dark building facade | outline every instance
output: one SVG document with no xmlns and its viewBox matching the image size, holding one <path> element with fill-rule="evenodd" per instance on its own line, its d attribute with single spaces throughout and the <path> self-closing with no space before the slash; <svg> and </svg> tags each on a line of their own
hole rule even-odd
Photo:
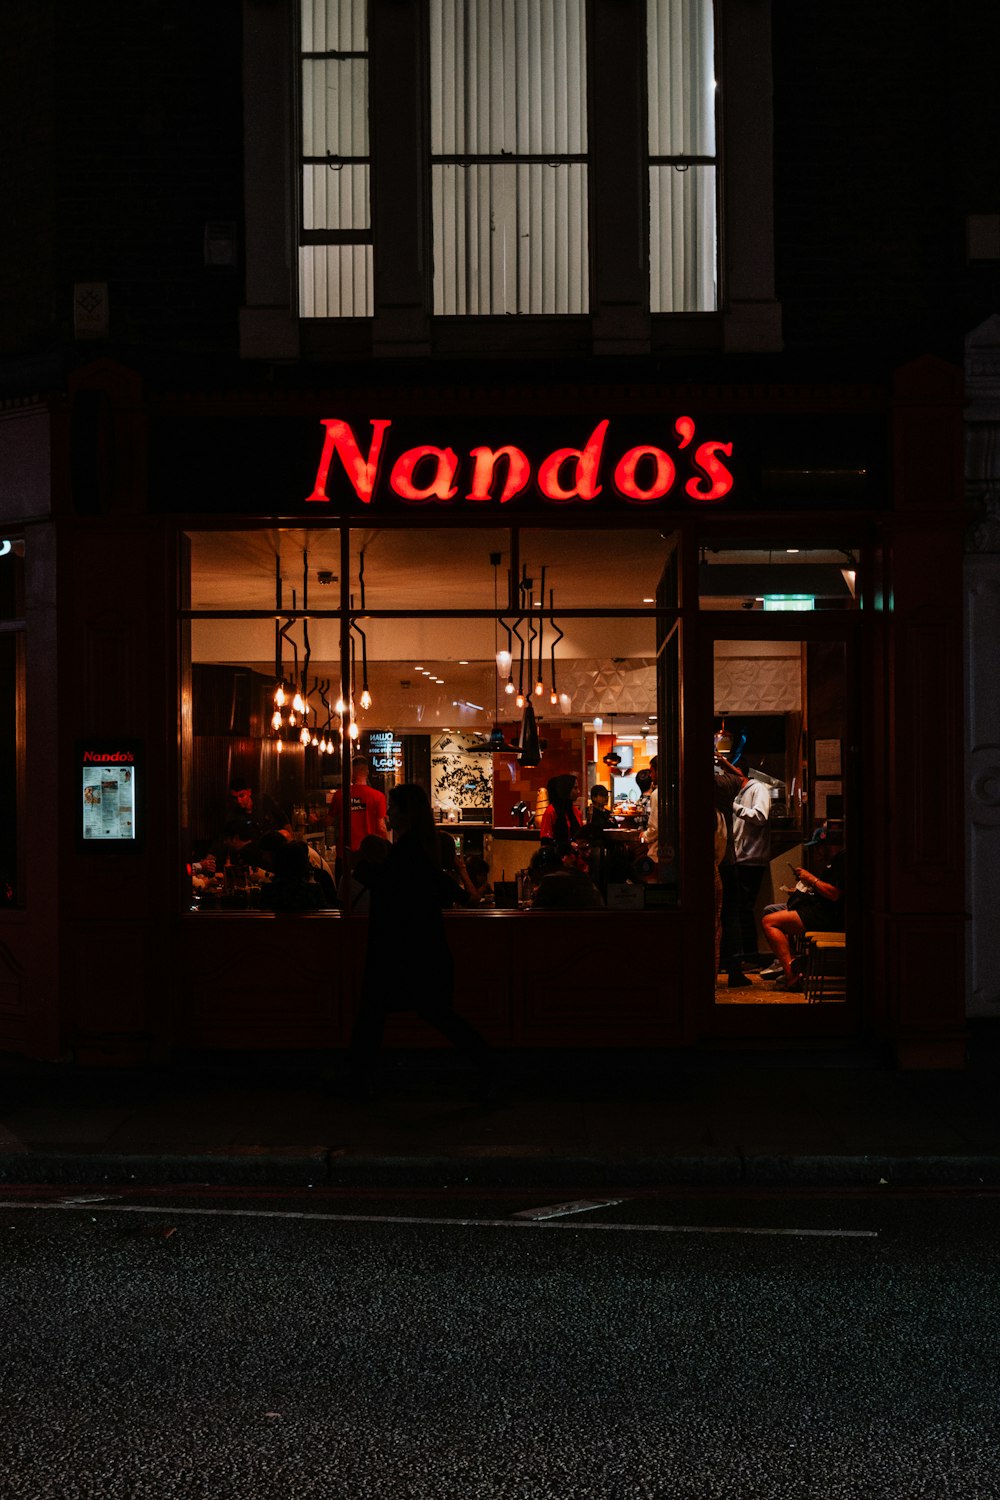
<svg viewBox="0 0 1000 1500">
<path fill-rule="evenodd" d="M 363 752 L 376 786 L 422 782 L 446 836 L 487 863 L 493 903 L 448 915 L 461 1005 L 502 1046 L 883 1045 L 906 1066 L 961 1064 L 969 970 L 978 977 L 972 1012 L 990 1014 L 992 975 L 967 918 L 968 849 L 978 849 L 976 901 L 990 901 L 992 722 L 979 691 L 973 730 L 962 689 L 990 653 L 993 577 L 987 525 L 971 596 L 966 575 L 970 496 L 987 518 L 996 499 L 990 377 L 981 371 L 972 482 L 963 479 L 963 338 L 988 325 L 997 300 L 995 103 L 983 77 L 993 13 L 942 18 L 934 5 L 809 9 L 744 0 L 540 0 L 537 8 L 440 0 L 248 0 L 205 7 L 151 3 L 68 13 L 55 4 L 9 6 L 5 93 L 14 153 L 12 231 L 3 244 L 0 470 L 5 904 L 0 909 L 0 1047 L 34 1056 L 122 1062 L 198 1048 L 337 1048 L 349 1034 L 367 942 L 366 917 L 351 907 L 280 916 L 219 848 L 230 781 L 241 778 L 285 809 L 291 834 L 321 853 L 350 836 L 328 800 Z M 528 911 L 521 876 L 538 847 L 551 776 L 607 786 L 618 827 L 585 855 L 603 910 Z M 829 932 L 822 989 L 779 991 L 765 979 L 764 907 L 784 902 L 820 831 L 843 833 L 843 903 Z M 766 840 L 745 861 L 740 970 L 717 927 L 713 747 L 746 771 L 766 813 Z M 651 834 L 637 776 L 655 757 L 658 772 Z M 969 755 L 982 793 L 964 794 Z M 404 1012 L 393 1036 L 415 1044 Z"/>
</svg>

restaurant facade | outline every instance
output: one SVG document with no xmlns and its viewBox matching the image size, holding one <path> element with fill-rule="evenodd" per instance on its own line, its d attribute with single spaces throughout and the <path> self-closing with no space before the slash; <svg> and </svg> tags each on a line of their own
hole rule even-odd
<svg viewBox="0 0 1000 1500">
<path fill-rule="evenodd" d="M 7 506 L 5 649 L 17 794 L 10 903 L 2 909 L 2 1046 L 34 1056 L 118 1063 L 205 1049 L 335 1049 L 347 1042 L 364 962 L 367 918 L 347 905 L 296 917 L 261 909 L 259 890 L 196 877 L 200 857 L 219 834 L 234 777 L 288 809 L 295 835 L 325 850 L 347 832 L 330 826 L 329 797 L 363 753 L 375 786 L 420 780 L 444 832 L 488 862 L 492 902 L 447 915 L 459 1006 L 494 1042 L 508 1048 L 885 1047 L 905 1066 L 958 1066 L 963 1052 L 963 860 L 961 377 L 951 365 L 929 358 L 898 369 L 890 385 L 789 388 L 711 385 L 390 387 L 272 392 L 150 391 L 128 366 L 100 359 L 80 368 L 62 397 L 10 406 L 1 429 L 18 507 Z M 785 899 L 810 838 L 828 823 L 845 828 L 847 884 L 842 962 L 822 999 L 776 992 L 753 973 L 734 989 L 714 959 L 713 751 L 720 747 L 768 790 L 770 850 L 756 912 Z M 601 911 L 531 911 L 518 878 L 537 847 L 548 779 L 565 771 L 608 787 L 619 826 L 603 854 Z M 658 859 L 645 860 L 636 775 L 657 757 Z M 390 1037 L 398 1045 L 426 1045 L 427 1036 L 403 1010 Z"/>
</svg>

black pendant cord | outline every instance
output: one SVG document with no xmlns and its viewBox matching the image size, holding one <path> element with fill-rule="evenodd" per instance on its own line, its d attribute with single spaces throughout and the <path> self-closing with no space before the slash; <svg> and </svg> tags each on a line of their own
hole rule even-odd
<svg viewBox="0 0 1000 1500">
<path fill-rule="evenodd" d="M 554 697 L 557 693 L 556 680 L 556 647 L 559 641 L 563 639 L 565 634 L 558 625 L 554 617 L 554 591 L 550 589 L 549 594 L 549 605 L 552 627 L 555 634 L 550 647 L 551 675 L 551 692 Z"/>
</svg>

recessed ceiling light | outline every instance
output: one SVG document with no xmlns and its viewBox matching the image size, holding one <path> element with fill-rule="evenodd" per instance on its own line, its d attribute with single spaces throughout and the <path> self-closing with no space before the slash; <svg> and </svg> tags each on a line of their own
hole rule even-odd
<svg viewBox="0 0 1000 1500">
<path fill-rule="evenodd" d="M 458 664 L 461 665 L 469 665 L 469 662 L 466 660 L 460 660 Z"/>
<path fill-rule="evenodd" d="M 655 602 L 655 598 L 648 597 L 644 597 L 642 602 L 646 604 L 653 603 Z"/>
<path fill-rule="evenodd" d="M 790 554 L 795 554 L 799 553 L 800 549 L 796 548 L 786 548 L 786 552 Z"/>
</svg>

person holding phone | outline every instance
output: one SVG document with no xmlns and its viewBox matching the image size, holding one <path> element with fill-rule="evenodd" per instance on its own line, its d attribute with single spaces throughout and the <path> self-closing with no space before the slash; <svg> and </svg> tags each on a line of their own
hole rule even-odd
<svg viewBox="0 0 1000 1500">
<path fill-rule="evenodd" d="M 806 931 L 835 931 L 843 929 L 845 884 L 844 838 L 842 826 L 832 820 L 816 831 L 803 847 L 823 851 L 828 857 L 822 872 L 816 875 L 806 866 L 788 865 L 796 880 L 796 888 L 790 892 L 786 906 L 766 909 L 762 921 L 764 936 L 781 967 L 781 974 L 774 987 L 779 990 L 797 991 L 803 988 L 802 978 L 795 973 L 791 950 L 791 942 Z"/>
</svg>

